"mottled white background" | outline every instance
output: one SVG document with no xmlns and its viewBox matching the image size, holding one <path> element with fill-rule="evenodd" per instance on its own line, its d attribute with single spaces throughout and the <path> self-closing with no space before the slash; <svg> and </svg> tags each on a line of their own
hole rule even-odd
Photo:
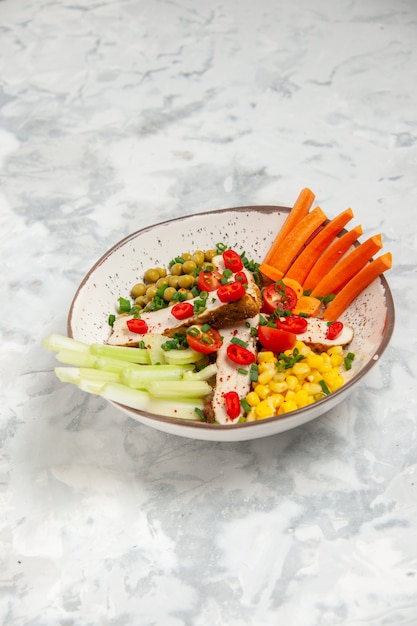
<svg viewBox="0 0 417 626">
<path fill-rule="evenodd" d="M 0 623 L 10 626 L 259 626 L 413 626 L 417 624 L 416 343 L 417 3 L 413 0 L 262 0 L 198 1 L 188 0 L 1 0 L 0 5 L 0 256 L 1 267 L 0 524 Z M 54 358 L 40 347 L 41 338 L 52 331 L 65 332 L 67 311 L 79 282 L 97 258 L 122 237 L 149 224 L 185 214 L 238 205 L 265 204 L 291 205 L 304 185 L 313 188 L 319 204 L 330 216 L 351 205 L 366 234 L 381 232 L 395 262 L 388 278 L 396 301 L 397 325 L 390 347 L 357 392 L 335 410 L 305 426 L 271 438 L 236 444 L 201 442 L 169 436 L 136 423 L 97 398 L 60 384 L 53 375 Z"/>
</svg>

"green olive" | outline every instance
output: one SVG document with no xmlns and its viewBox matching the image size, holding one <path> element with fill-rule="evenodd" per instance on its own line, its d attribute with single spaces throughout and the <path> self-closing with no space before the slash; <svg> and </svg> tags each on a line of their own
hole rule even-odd
<svg viewBox="0 0 417 626">
<path fill-rule="evenodd" d="M 144 295 L 139 295 L 141 296 L 136 297 L 135 302 L 135 306 L 142 308 L 144 307 L 146 303 L 144 301 Z"/>
<path fill-rule="evenodd" d="M 167 287 L 164 291 L 163 297 L 166 302 L 167 302 L 171 301 L 176 292 L 176 289 L 173 287 Z"/>
<path fill-rule="evenodd" d="M 158 288 L 157 288 L 156 284 L 153 284 L 149 286 L 146 291 L 146 295 L 149 299 L 150 300 L 155 297 Z"/>
<path fill-rule="evenodd" d="M 199 250 L 193 253 L 192 258 L 191 260 L 195 262 L 197 266 L 198 266 L 202 265 L 205 259 L 205 255 L 203 251 Z"/>
<path fill-rule="evenodd" d="M 168 285 L 171 287 L 177 288 L 179 286 L 180 280 L 184 277 L 182 276 L 170 275 L 168 278 Z"/>
<path fill-rule="evenodd" d="M 137 283 L 132 287 L 131 292 L 132 297 L 136 298 L 145 294 L 146 290 L 146 286 L 142 283 Z"/>
<path fill-rule="evenodd" d="M 183 273 L 186 274 L 190 274 L 195 270 L 197 266 L 195 262 L 191 260 L 186 260 L 188 261 L 185 261 L 182 267 Z"/>
<path fill-rule="evenodd" d="M 192 274 L 185 274 L 183 275 L 178 277 L 177 285 L 176 286 L 181 288 L 185 288 L 188 289 L 193 286 L 194 282 L 194 278 Z M 174 286 L 176 285 L 171 285 Z"/>
<path fill-rule="evenodd" d="M 217 254 L 216 250 L 212 249 L 205 251 L 205 260 L 210 262 Z"/>
<path fill-rule="evenodd" d="M 182 274 L 182 263 L 176 263 L 172 265 L 170 270 L 171 274 L 172 275 L 176 275 L 178 276 Z"/>
<path fill-rule="evenodd" d="M 158 280 L 159 276 L 160 278 L 158 270 L 155 268 L 150 268 L 145 271 L 144 278 L 144 280 L 148 283 L 154 283 Z"/>
</svg>

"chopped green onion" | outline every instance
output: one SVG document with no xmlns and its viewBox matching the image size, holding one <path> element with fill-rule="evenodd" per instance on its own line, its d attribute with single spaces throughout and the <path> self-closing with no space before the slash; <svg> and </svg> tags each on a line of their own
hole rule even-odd
<svg viewBox="0 0 417 626">
<path fill-rule="evenodd" d="M 258 365 L 254 363 L 253 363 L 250 368 L 250 381 L 253 382 L 257 382 L 258 378 Z"/>
<path fill-rule="evenodd" d="M 244 412 L 247 413 L 249 412 L 251 408 L 249 404 L 246 399 L 247 398 L 242 398 L 240 401 L 240 403 Z"/>
<path fill-rule="evenodd" d="M 349 352 L 344 359 L 344 362 L 345 370 L 349 371 L 352 367 L 352 363 L 355 357 L 355 354 L 351 352 Z"/>
<path fill-rule="evenodd" d="M 114 314 L 110 314 L 108 317 L 108 323 L 112 328 L 116 320 L 116 316 Z"/>
<path fill-rule="evenodd" d="M 126 313 L 130 312 L 131 308 L 131 302 L 128 300 L 122 297 L 119 297 L 118 302 L 119 300 L 119 313 Z"/>
<path fill-rule="evenodd" d="M 249 343 L 242 340 L 237 337 L 233 337 L 231 340 L 231 343 L 238 345 L 242 347 L 247 348 L 248 344 Z"/>
<path fill-rule="evenodd" d="M 195 412 L 201 420 L 202 421 L 207 421 L 207 420 L 206 416 L 202 410 L 197 407 L 196 406 L 194 410 Z"/>
<path fill-rule="evenodd" d="M 248 374 L 248 370 L 243 368 L 238 368 L 238 372 L 243 375 L 247 375 Z"/>
<path fill-rule="evenodd" d="M 216 246 L 216 250 L 217 254 L 221 254 L 222 253 L 228 249 L 228 247 L 226 244 L 222 243 L 217 243 Z"/>
<path fill-rule="evenodd" d="M 326 396 L 330 394 L 330 391 L 324 380 L 320 380 L 319 383 L 322 389 Z"/>
</svg>

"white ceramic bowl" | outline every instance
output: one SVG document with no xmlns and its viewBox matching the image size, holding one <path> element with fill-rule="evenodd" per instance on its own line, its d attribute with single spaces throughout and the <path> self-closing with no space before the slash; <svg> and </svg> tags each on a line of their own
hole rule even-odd
<svg viewBox="0 0 417 626">
<path fill-rule="evenodd" d="M 142 280 L 144 271 L 151 266 L 166 266 L 171 259 L 183 252 L 213 248 L 217 242 L 223 242 L 240 252 L 246 251 L 248 258 L 261 261 L 288 215 L 290 208 L 273 206 L 256 206 L 225 209 L 186 216 L 147 227 L 128 236 L 114 246 L 98 260 L 82 281 L 73 299 L 68 318 L 68 335 L 84 342 L 105 342 L 109 334 L 108 315 L 115 312 L 119 296 L 128 297 L 132 285 Z M 142 423 L 165 432 L 190 438 L 228 442 L 254 439 L 282 432 L 303 424 L 330 410 L 347 397 L 376 363 L 389 343 L 394 328 L 394 307 L 391 293 L 385 277 L 380 277 L 360 294 L 341 318 L 354 328 L 355 336 L 349 348 L 356 356 L 344 386 L 335 392 L 314 404 L 282 416 L 277 416 L 258 421 L 232 425 L 215 425 L 166 417 L 136 410 L 113 403 L 116 408 Z"/>
</svg>

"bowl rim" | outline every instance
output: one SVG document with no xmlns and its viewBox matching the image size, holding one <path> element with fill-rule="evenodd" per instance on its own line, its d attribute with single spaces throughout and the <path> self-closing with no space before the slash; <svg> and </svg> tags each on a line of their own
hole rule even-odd
<svg viewBox="0 0 417 626">
<path fill-rule="evenodd" d="M 159 423 L 171 424 L 176 426 L 194 429 L 214 431 L 224 431 L 229 430 L 238 431 L 256 427 L 267 428 L 271 423 L 298 418 L 303 422 L 303 416 L 311 412 L 313 405 L 318 411 L 321 404 L 327 402 L 332 399 L 332 406 L 338 403 L 338 396 L 345 396 L 358 382 L 364 378 L 379 360 L 389 344 L 392 337 L 395 325 L 395 308 L 392 293 L 385 275 L 383 273 L 379 278 L 383 289 L 386 308 L 386 314 L 382 339 L 375 353 L 356 375 L 345 383 L 342 387 L 315 403 L 288 413 L 274 416 L 255 421 L 227 424 L 216 424 L 182 419 L 151 413 L 147 411 L 134 409 L 113 401 L 107 401 L 132 416 L 136 415 L 145 417 Z M 142 234 L 150 231 L 156 228 L 205 215 L 212 215 L 233 212 L 260 212 L 266 214 L 280 212 L 289 213 L 292 208 L 278 205 L 245 205 L 198 212 L 175 217 L 146 226 L 124 237 L 108 249 L 90 268 L 77 288 L 72 300 L 67 317 L 67 335 L 73 339 L 72 320 L 76 302 L 79 294 L 95 270 L 103 264 L 114 252 Z M 344 233 L 347 229 L 343 229 L 339 235 Z M 360 245 L 356 241 L 354 245 Z"/>
</svg>

